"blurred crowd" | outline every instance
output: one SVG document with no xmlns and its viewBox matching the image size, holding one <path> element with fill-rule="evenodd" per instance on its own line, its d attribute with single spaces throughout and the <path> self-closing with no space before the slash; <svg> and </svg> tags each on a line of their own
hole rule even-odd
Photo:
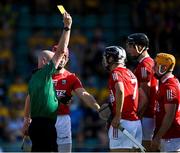
<svg viewBox="0 0 180 153">
<path fill-rule="evenodd" d="M 161 52 L 166 52 L 172 54 L 176 57 L 177 62 L 176 69 L 176 73 L 180 78 L 180 58 L 179 53 L 180 47 L 178 43 L 180 35 L 180 11 L 179 9 L 180 5 L 180 1 L 178 0 L 172 0 L 174 1 L 168 0 L 136 0 L 131 4 L 132 6 L 132 17 L 133 31 L 137 31 L 146 33 L 150 39 L 150 52 L 153 57 L 154 57 L 156 53 Z"/>
<path fill-rule="evenodd" d="M 108 74 L 103 68 L 101 62 L 102 56 L 105 46 L 109 45 L 116 44 L 131 32 L 142 32 L 146 33 L 150 40 L 150 53 L 153 58 L 157 52 L 168 52 L 173 54 L 177 59 L 175 75 L 180 79 L 180 61 L 178 40 L 180 36 L 180 0 L 133 0 L 129 1 L 123 0 L 116 1 L 88 0 L 83 1 L 79 0 L 74 1 L 68 0 L 62 3 L 73 17 L 73 27 L 69 45 L 70 53 L 70 60 L 67 69 L 75 73 L 80 79 L 85 87 L 97 100 L 101 104 L 108 100 L 107 80 Z M 9 145 L 22 140 L 21 128 L 23 123 L 23 110 L 27 89 L 28 80 L 33 69 L 37 67 L 37 53 L 44 49 L 50 49 L 57 43 L 62 29 L 61 22 L 61 17 L 56 7 L 57 4 L 52 4 L 51 0 L 33 0 L 25 2 L 16 0 L 1 0 L 0 5 L 0 95 L 0 147 L 6 151 L 19 151 L 17 147 L 12 150 L 8 150 L 3 144 Z M 97 114 L 82 104 L 78 98 L 74 97 L 71 108 L 72 129 L 73 137 L 73 151 L 108 151 L 108 141 L 104 122 L 100 120 Z M 116 17 L 117 13 L 123 13 L 130 25 L 127 25 L 128 30 L 126 34 L 116 25 L 117 19 Z M 117 9 L 121 4 L 125 5 L 129 9 L 121 10 Z M 107 20 L 109 15 L 112 21 Z M 107 18 L 102 18 L 107 15 Z"/>
</svg>

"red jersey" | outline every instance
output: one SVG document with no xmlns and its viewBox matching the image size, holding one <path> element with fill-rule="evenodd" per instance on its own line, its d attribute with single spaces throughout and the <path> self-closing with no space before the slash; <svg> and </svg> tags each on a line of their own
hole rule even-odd
<svg viewBox="0 0 180 153">
<path fill-rule="evenodd" d="M 116 67 L 111 73 L 108 84 L 110 92 L 110 100 L 113 106 L 113 113 L 115 116 L 116 110 L 116 101 L 115 96 L 116 98 L 115 84 L 118 82 L 122 82 L 124 86 L 124 101 L 121 118 L 124 119 L 134 121 L 132 120 L 137 120 L 139 119 L 137 115 L 138 99 L 138 89 L 137 80 L 135 76 L 129 69 L 120 67 Z"/>
<path fill-rule="evenodd" d="M 161 81 L 158 92 L 157 91 L 156 101 L 157 99 L 156 106 L 156 124 L 155 135 L 160 128 L 165 114 L 164 104 L 175 104 L 176 106 L 176 112 L 175 117 L 171 126 L 164 136 L 162 137 L 166 139 L 173 138 L 180 138 L 180 84 L 178 80 L 172 75 L 172 76 L 166 78 L 162 81 Z"/>
<path fill-rule="evenodd" d="M 59 74 L 55 74 L 52 76 L 54 84 L 57 94 L 58 97 L 64 97 L 65 95 L 72 96 L 72 91 L 76 90 L 78 88 L 82 88 L 82 85 L 80 81 L 76 75 L 72 73 L 68 72 L 70 71 L 65 70 L 64 72 Z M 69 105 L 67 105 L 60 103 L 60 105 L 58 109 L 58 115 L 62 115 L 69 114 L 70 112 L 70 110 Z"/>
<path fill-rule="evenodd" d="M 153 118 L 155 113 L 155 97 L 157 90 L 158 84 L 157 80 L 154 76 L 153 68 L 154 66 L 154 62 L 152 58 L 150 57 L 146 57 L 140 60 L 138 65 L 135 70 L 134 73 L 136 76 L 138 80 L 138 84 L 145 82 L 149 82 L 150 84 L 150 89 L 149 98 L 148 96 L 149 102 L 147 108 L 143 116 L 146 117 L 148 117 Z"/>
</svg>

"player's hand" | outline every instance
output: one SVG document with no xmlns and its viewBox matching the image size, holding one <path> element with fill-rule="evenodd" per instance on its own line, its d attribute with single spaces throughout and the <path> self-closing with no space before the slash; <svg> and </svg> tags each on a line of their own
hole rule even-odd
<svg viewBox="0 0 180 153">
<path fill-rule="evenodd" d="M 71 27 L 72 23 L 72 19 L 70 15 L 70 13 L 69 15 L 66 11 L 63 15 L 64 27 L 72 28 Z"/>
<path fill-rule="evenodd" d="M 139 118 L 140 119 L 144 118 L 143 117 L 144 112 L 142 111 L 138 111 L 137 115 Z"/>
<path fill-rule="evenodd" d="M 151 151 L 155 151 L 159 150 L 160 146 L 160 138 L 156 137 L 152 140 L 151 145 Z"/>
<path fill-rule="evenodd" d="M 114 128 L 118 128 L 120 124 L 120 117 L 118 116 L 114 116 L 113 120 L 112 120 L 111 124 L 113 127 Z"/>
</svg>

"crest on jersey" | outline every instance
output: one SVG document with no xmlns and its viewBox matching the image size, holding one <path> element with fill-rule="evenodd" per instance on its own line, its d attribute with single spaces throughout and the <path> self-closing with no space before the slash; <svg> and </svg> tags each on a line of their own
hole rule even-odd
<svg viewBox="0 0 180 153">
<path fill-rule="evenodd" d="M 66 80 L 62 80 L 62 84 L 65 85 L 67 81 Z"/>
</svg>

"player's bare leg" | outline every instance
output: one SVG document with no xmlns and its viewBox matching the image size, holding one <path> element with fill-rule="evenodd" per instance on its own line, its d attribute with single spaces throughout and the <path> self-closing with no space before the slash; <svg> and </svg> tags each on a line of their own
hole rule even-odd
<svg viewBox="0 0 180 153">
<path fill-rule="evenodd" d="M 151 141 L 149 140 L 144 140 L 143 139 L 142 144 L 145 148 L 147 152 L 151 151 Z"/>
</svg>

